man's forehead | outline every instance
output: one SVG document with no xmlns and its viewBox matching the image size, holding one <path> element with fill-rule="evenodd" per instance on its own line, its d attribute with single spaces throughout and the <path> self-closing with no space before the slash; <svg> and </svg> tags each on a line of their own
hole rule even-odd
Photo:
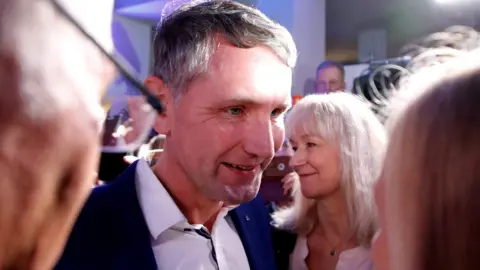
<svg viewBox="0 0 480 270">
<path fill-rule="evenodd" d="M 280 103 L 291 102 L 291 91 L 292 73 L 291 69 L 280 60 L 273 52 L 266 48 L 261 47 L 257 47 L 249 49 L 242 49 L 236 48 L 230 45 L 221 45 L 210 62 L 209 68 L 207 72 L 192 82 L 203 89 L 201 91 L 207 90 L 213 95 L 209 95 L 211 99 L 253 104 L 258 103 Z"/>
<path fill-rule="evenodd" d="M 197 89 L 195 95 L 201 95 L 213 102 L 220 105 L 232 106 L 237 105 L 243 105 L 255 107 L 266 106 L 270 107 L 271 106 L 277 107 L 278 106 L 291 107 L 292 101 L 290 87 L 271 85 L 267 83 L 263 83 L 258 85 L 252 85 L 237 83 L 226 84 L 226 83 L 218 81 L 216 83 L 209 80 L 208 83 L 200 85 L 199 89 Z M 205 91 L 209 91 L 210 95 L 205 95 Z"/>
<path fill-rule="evenodd" d="M 285 68 L 290 69 L 279 57 L 272 49 L 266 46 L 259 45 L 251 48 L 239 48 L 227 42 L 219 41 L 215 52 L 210 60 L 210 70 L 233 72 L 237 71 L 239 64 L 248 64 L 252 69 L 259 66 L 264 66 L 267 64 L 274 68 L 278 66 L 285 66 Z"/>
<path fill-rule="evenodd" d="M 191 83 L 185 94 L 190 96 L 190 98 L 201 102 L 206 102 L 220 106 L 235 106 L 242 105 L 254 107 L 270 106 L 283 106 L 288 108 L 292 106 L 291 90 L 289 81 L 285 79 L 285 85 L 273 85 L 266 83 L 254 84 L 246 84 L 237 80 L 230 81 L 216 78 L 210 74 L 204 76 L 200 76 Z M 208 95 L 204 94 L 208 91 Z"/>
<path fill-rule="evenodd" d="M 104 48 L 110 52 L 114 50 L 111 32 L 112 21 L 114 5 L 114 0 L 54 0 L 58 3 L 77 21 L 84 30 L 88 33 Z"/>
</svg>

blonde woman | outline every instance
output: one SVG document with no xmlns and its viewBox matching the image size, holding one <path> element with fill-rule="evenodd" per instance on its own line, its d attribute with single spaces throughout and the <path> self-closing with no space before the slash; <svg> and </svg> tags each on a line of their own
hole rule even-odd
<svg viewBox="0 0 480 270">
<path fill-rule="evenodd" d="M 401 95 L 392 102 L 392 116 L 390 120 L 391 138 L 381 179 L 376 188 L 376 197 L 382 230 L 373 245 L 376 269 L 381 270 L 448 270 L 467 270 L 480 269 L 480 250 L 478 246 L 480 241 L 480 64 L 480 50 L 467 53 L 457 52 L 457 57 L 441 65 L 427 69 L 416 74 L 411 78 Z"/>
<path fill-rule="evenodd" d="M 372 265 L 369 250 L 371 241 L 376 229 L 376 212 L 374 204 L 373 189 L 381 168 L 386 136 L 383 126 L 365 103 L 353 95 L 339 92 L 328 94 L 307 96 L 297 103 L 289 113 L 286 122 L 286 135 L 292 146 L 294 153 L 290 164 L 300 177 L 295 181 L 293 191 L 294 201 L 291 206 L 273 213 L 273 225 L 278 229 L 291 232 L 296 235 L 292 248 L 285 247 L 288 238 L 274 240 L 278 252 L 288 260 L 280 260 L 279 267 L 284 269 L 299 270 L 309 269 L 322 270 L 344 269 L 353 270 L 371 269 Z"/>
</svg>

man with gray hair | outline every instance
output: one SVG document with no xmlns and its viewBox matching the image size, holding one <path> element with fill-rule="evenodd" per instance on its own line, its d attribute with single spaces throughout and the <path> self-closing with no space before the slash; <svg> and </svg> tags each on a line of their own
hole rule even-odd
<svg viewBox="0 0 480 270">
<path fill-rule="evenodd" d="M 157 117 L 154 127 L 157 132 L 167 136 L 162 154 L 152 169 L 143 159 L 136 162 L 111 184 L 94 190 L 75 227 L 57 269 L 248 269 L 265 270 L 276 269 L 268 213 L 263 200 L 257 195 L 263 172 L 284 140 L 283 114 L 291 105 L 292 70 L 295 64 L 297 52 L 292 38 L 286 29 L 268 18 L 258 10 L 233 1 L 213 1 L 184 5 L 163 19 L 157 30 L 154 45 L 155 65 L 153 74 L 145 80 L 145 85 L 164 103 L 165 111 Z"/>
<path fill-rule="evenodd" d="M 60 255 L 75 220 L 90 191 L 95 178 L 94 173 L 98 167 L 99 142 L 104 112 L 100 104 L 100 98 L 114 74 L 113 64 L 103 57 L 99 49 L 63 15 L 51 0 L 1 0 L 0 5 L 0 83 L 1 87 L 0 106 L 0 269 L 51 269 Z M 92 37 L 108 51 L 112 49 L 111 31 L 113 0 L 91 1 L 56 0 L 57 4 L 63 6 Z"/>
</svg>

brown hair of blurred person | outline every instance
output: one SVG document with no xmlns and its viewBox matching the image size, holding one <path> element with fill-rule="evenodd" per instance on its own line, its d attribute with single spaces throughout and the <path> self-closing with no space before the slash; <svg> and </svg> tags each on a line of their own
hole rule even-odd
<svg viewBox="0 0 480 270">
<path fill-rule="evenodd" d="M 78 213 L 91 189 L 98 161 L 99 137 L 104 113 L 99 102 L 101 93 L 107 86 L 113 74 L 113 69 L 101 55 L 98 49 L 56 11 L 51 1 L 1 0 L 0 5 L 0 86 L 2 90 L 0 103 L 0 269 L 51 269 L 61 252 L 72 225 Z M 92 1 L 72 1 L 60 0 L 72 11 L 79 21 L 85 20 L 85 15 L 96 17 L 96 33 L 104 33 L 110 40 L 111 13 L 98 16 L 109 3 L 113 7 L 112 0 L 99 4 L 95 3 L 97 9 L 87 14 L 80 13 L 86 10 L 77 8 Z"/>
<path fill-rule="evenodd" d="M 480 201 L 478 197 L 480 190 L 480 152 L 478 148 L 480 135 L 480 112 L 478 108 L 480 101 L 480 69 L 454 78 L 447 79 L 431 87 L 430 91 L 410 106 L 394 130 L 388 157 L 387 157 L 384 177 L 388 178 L 387 193 L 392 202 L 391 208 L 387 205 L 387 213 L 392 219 L 389 223 L 403 238 L 402 242 L 407 246 L 410 239 L 417 243 L 399 250 L 393 249 L 392 254 L 398 254 L 400 259 L 405 252 L 412 253 L 407 256 L 417 261 L 417 267 L 408 269 L 480 269 L 478 242 L 480 238 Z M 396 224 L 394 220 L 405 219 L 411 220 L 412 216 L 414 222 Z M 399 192 L 392 192 L 395 188 Z"/>
<path fill-rule="evenodd" d="M 376 186 L 376 197 L 382 231 L 374 244 L 374 252 L 386 254 L 389 259 L 388 263 L 375 266 L 379 270 L 398 270 L 402 269 L 421 270 L 427 269 L 444 270 L 467 270 L 480 268 L 480 250 L 477 245 L 480 240 L 480 201 L 478 197 L 480 190 L 480 109 L 480 49 L 467 52 L 456 49 L 448 61 L 436 66 L 431 66 L 416 73 L 409 79 L 404 88 L 392 102 L 392 115 L 388 122 L 391 127 L 391 136 L 381 179 Z M 440 50 L 424 50 L 431 56 L 440 55 L 447 58 L 449 51 L 444 48 Z"/>
</svg>

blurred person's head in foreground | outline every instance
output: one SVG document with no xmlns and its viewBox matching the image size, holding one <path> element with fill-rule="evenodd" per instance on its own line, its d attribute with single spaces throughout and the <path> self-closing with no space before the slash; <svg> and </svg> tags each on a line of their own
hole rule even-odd
<svg viewBox="0 0 480 270">
<path fill-rule="evenodd" d="M 376 187 L 376 198 L 380 217 L 381 231 L 373 245 L 377 270 L 414 269 L 480 269 L 478 241 L 480 240 L 480 201 L 478 197 L 480 190 L 480 109 L 480 51 L 474 47 L 478 47 L 479 35 L 471 29 L 456 27 L 428 37 L 424 46 L 418 46 L 421 50 L 413 60 L 414 72 L 405 82 L 400 92 L 390 101 L 388 113 L 390 117 L 387 123 L 390 130 L 390 141 L 381 178 Z"/>
<path fill-rule="evenodd" d="M 0 4 L 0 83 L 2 91 L 0 102 L 0 171 L 2 177 L 0 184 L 0 269 L 50 269 L 61 252 L 72 225 L 92 186 L 97 166 L 99 150 L 99 140 L 104 112 L 100 104 L 100 98 L 114 74 L 114 70 L 94 45 L 58 11 L 51 1 L 2 0 Z M 113 47 L 110 34 L 113 1 L 76 1 L 58 0 L 66 9 L 108 51 Z"/>
<path fill-rule="evenodd" d="M 254 199 L 259 189 L 262 173 L 283 143 L 284 135 L 283 113 L 291 106 L 292 70 L 296 61 L 296 48 L 290 33 L 283 27 L 268 18 L 258 10 L 233 1 L 213 1 L 192 5 L 184 5 L 165 18 L 158 27 L 154 43 L 154 73 L 146 79 L 146 85 L 164 102 L 166 111 L 158 117 L 155 126 L 156 132 L 167 135 L 164 150 L 153 170 L 174 197 L 180 194 L 191 194 L 175 200 L 181 203 L 196 201 L 199 207 L 217 207 L 219 203 L 236 204 Z"/>
</svg>

